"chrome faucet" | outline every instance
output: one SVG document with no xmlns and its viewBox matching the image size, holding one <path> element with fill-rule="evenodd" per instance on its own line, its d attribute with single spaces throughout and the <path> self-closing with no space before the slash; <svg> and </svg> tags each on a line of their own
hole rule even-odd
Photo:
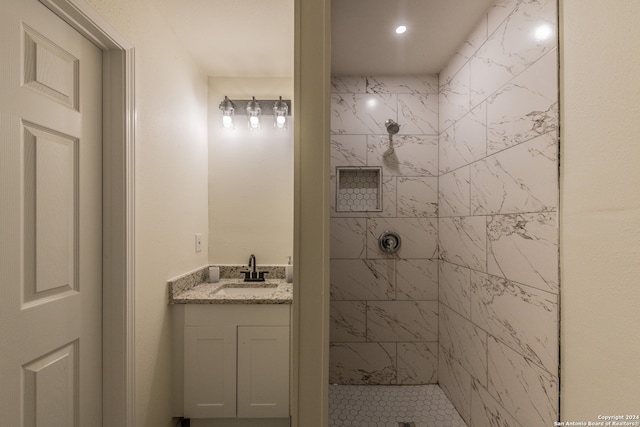
<svg viewBox="0 0 640 427">
<path fill-rule="evenodd" d="M 241 271 L 244 275 L 244 282 L 261 282 L 265 281 L 264 275 L 269 273 L 267 272 L 257 272 L 257 264 L 255 255 L 251 253 L 249 260 L 248 266 L 250 270 Z"/>
<path fill-rule="evenodd" d="M 254 275 L 255 276 L 257 272 L 256 269 L 256 258 L 254 254 L 251 254 L 249 260 L 248 266 L 250 269 L 253 265 L 252 275 Z"/>
</svg>

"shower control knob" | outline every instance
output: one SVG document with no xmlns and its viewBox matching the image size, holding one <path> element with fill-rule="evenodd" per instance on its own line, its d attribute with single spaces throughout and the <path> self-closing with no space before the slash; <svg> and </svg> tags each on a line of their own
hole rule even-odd
<svg viewBox="0 0 640 427">
<path fill-rule="evenodd" d="M 401 239 L 399 235 L 395 232 L 391 231 L 384 231 L 379 238 L 379 246 L 382 251 L 389 254 L 393 254 L 397 252 L 400 248 L 401 244 Z"/>
</svg>

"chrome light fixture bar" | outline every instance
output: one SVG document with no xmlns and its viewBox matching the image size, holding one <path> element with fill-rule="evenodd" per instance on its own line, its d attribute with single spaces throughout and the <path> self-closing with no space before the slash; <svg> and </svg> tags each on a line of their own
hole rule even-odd
<svg viewBox="0 0 640 427">
<path fill-rule="evenodd" d="M 286 129 L 288 118 L 291 114 L 291 100 L 283 100 L 281 96 L 277 100 L 273 99 L 258 100 L 254 97 L 250 100 L 243 99 L 232 100 L 225 96 L 224 100 L 218 105 L 222 113 L 222 126 L 226 129 L 233 129 L 234 125 L 234 116 L 248 115 L 248 128 L 252 130 L 256 130 L 261 128 L 261 117 L 273 115 L 275 129 Z M 245 108 L 236 109 L 236 105 L 245 105 Z M 262 108 L 267 105 L 273 105 L 273 108 Z"/>
</svg>

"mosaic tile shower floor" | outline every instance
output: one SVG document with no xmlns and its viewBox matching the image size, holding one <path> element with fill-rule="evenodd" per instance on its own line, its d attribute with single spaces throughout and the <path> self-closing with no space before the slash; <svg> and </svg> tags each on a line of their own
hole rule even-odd
<svg viewBox="0 0 640 427">
<path fill-rule="evenodd" d="M 332 385 L 331 385 L 329 385 L 329 427 L 398 427 L 399 422 L 414 422 L 416 427 L 468 427 L 438 385 L 403 386 Z"/>
</svg>

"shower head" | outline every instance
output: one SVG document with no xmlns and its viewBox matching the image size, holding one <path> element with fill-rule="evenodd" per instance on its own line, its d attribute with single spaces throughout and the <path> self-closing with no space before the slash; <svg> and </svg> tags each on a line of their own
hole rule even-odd
<svg viewBox="0 0 640 427">
<path fill-rule="evenodd" d="M 400 128 L 399 124 L 394 121 L 395 120 L 389 119 L 385 121 L 385 126 L 390 136 L 398 133 Z"/>
</svg>

